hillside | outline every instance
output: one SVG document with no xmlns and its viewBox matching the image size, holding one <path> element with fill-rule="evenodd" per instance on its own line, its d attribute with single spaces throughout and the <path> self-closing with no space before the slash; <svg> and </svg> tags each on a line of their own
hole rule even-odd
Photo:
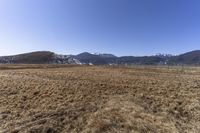
<svg viewBox="0 0 200 133">
<path fill-rule="evenodd" d="M 195 65 L 199 65 L 200 63 L 200 50 L 197 50 L 189 52 L 179 55 L 180 56 L 175 56 L 171 58 L 170 57 L 169 64 L 182 64 Z"/>
<path fill-rule="evenodd" d="M 26 53 L 17 55 L 9 56 L 4 56 L 0 57 L 0 63 L 7 64 L 49 64 L 53 63 L 58 64 L 75 64 L 79 63 L 78 61 L 66 55 L 59 55 L 49 51 L 35 51 L 37 52 Z"/>
<path fill-rule="evenodd" d="M 113 64 L 117 64 L 121 65 L 126 64 L 138 64 L 138 65 L 142 64 L 147 65 L 164 64 L 164 63 L 166 60 L 166 58 L 157 56 L 143 56 L 141 57 L 127 56 L 118 57 L 114 55 L 110 54 L 93 54 L 86 52 L 85 52 L 75 56 L 73 57 L 75 58 L 82 62 L 83 63 L 87 63 L 85 64 L 91 63 L 97 65 L 102 64 L 100 65 Z"/>
<path fill-rule="evenodd" d="M 105 54 L 103 57 L 103 54 L 93 54 L 85 52 L 80 54 L 76 56 L 73 57 L 77 59 L 81 62 L 86 64 L 91 63 L 97 65 L 106 65 L 110 64 L 123 65 L 125 64 L 130 65 L 199 65 L 200 63 L 200 50 L 196 50 L 194 51 L 193 51 L 182 54 L 175 56 L 168 54 L 162 54 L 151 56 L 126 56 L 118 57 L 111 54 Z"/>
<path fill-rule="evenodd" d="M 124 56 L 118 57 L 112 54 L 94 54 L 86 52 L 78 54 L 79 55 L 61 55 L 48 51 L 39 51 L 28 53 L 10 56 L 4 56 L 0 57 L 0 63 L 3 64 L 21 64 L 19 63 L 27 64 L 83 64 L 104 65 L 200 65 L 200 50 L 197 50 L 193 51 L 182 54 L 175 56 L 170 55 L 166 54 L 166 55 L 162 54 L 151 56 Z"/>
<path fill-rule="evenodd" d="M 79 54 L 73 57 L 77 59 L 84 64 L 88 64 L 91 63 L 97 65 L 105 65 L 111 63 L 112 63 L 118 58 L 116 57 L 113 55 L 113 56 L 110 54 L 93 54 L 86 52 Z"/>
</svg>

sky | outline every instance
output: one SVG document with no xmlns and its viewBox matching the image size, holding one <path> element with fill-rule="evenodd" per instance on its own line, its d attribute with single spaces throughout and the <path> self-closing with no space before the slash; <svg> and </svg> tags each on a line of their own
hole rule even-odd
<svg viewBox="0 0 200 133">
<path fill-rule="evenodd" d="M 87 52 L 112 53 L 119 56 L 124 55 L 131 55 L 135 56 L 148 55 L 153 55 L 158 53 L 179 54 L 193 50 L 200 49 L 200 0 L 0 0 L 0 55 L 11 55 L 28 52 L 45 50 L 55 52 L 61 54 L 76 54 L 87 51 Z"/>
</svg>

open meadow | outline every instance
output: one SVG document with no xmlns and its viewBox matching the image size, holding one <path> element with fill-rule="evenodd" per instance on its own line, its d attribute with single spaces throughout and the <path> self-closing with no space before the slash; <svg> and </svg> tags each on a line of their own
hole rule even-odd
<svg viewBox="0 0 200 133">
<path fill-rule="evenodd" d="M 188 67 L 183 69 L 178 67 L 165 67 L 161 68 L 151 67 L 132 67 L 134 68 L 122 67 L 90 66 L 45 65 L 2 65 L 0 68 L 0 133 L 102 133 L 191 133 L 200 133 L 200 68 L 196 68 Z"/>
</svg>

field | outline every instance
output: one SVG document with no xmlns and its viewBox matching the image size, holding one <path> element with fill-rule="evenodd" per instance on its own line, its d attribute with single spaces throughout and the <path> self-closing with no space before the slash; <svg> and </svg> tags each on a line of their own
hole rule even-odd
<svg viewBox="0 0 200 133">
<path fill-rule="evenodd" d="M 125 67 L 84 66 L 28 65 L 2 65 L 0 68 L 0 133 L 90 133 L 178 133 L 200 133 L 200 68 L 193 68 L 188 67 L 184 69 L 177 67 L 168 68 L 144 67 L 135 67 L 131 68 Z"/>
</svg>

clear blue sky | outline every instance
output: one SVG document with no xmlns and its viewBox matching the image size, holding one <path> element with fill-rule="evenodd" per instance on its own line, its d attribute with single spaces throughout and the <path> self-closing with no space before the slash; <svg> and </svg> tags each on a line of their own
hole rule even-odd
<svg viewBox="0 0 200 133">
<path fill-rule="evenodd" d="M 112 53 L 118 55 L 150 55 L 158 53 L 163 53 L 178 54 L 192 50 L 200 49 L 200 0 L 0 0 L 0 55 L 4 55 L 15 54 L 39 50 L 48 50 L 59 53 L 66 54 L 74 54 L 86 51 L 91 52 L 95 52 Z"/>
</svg>

